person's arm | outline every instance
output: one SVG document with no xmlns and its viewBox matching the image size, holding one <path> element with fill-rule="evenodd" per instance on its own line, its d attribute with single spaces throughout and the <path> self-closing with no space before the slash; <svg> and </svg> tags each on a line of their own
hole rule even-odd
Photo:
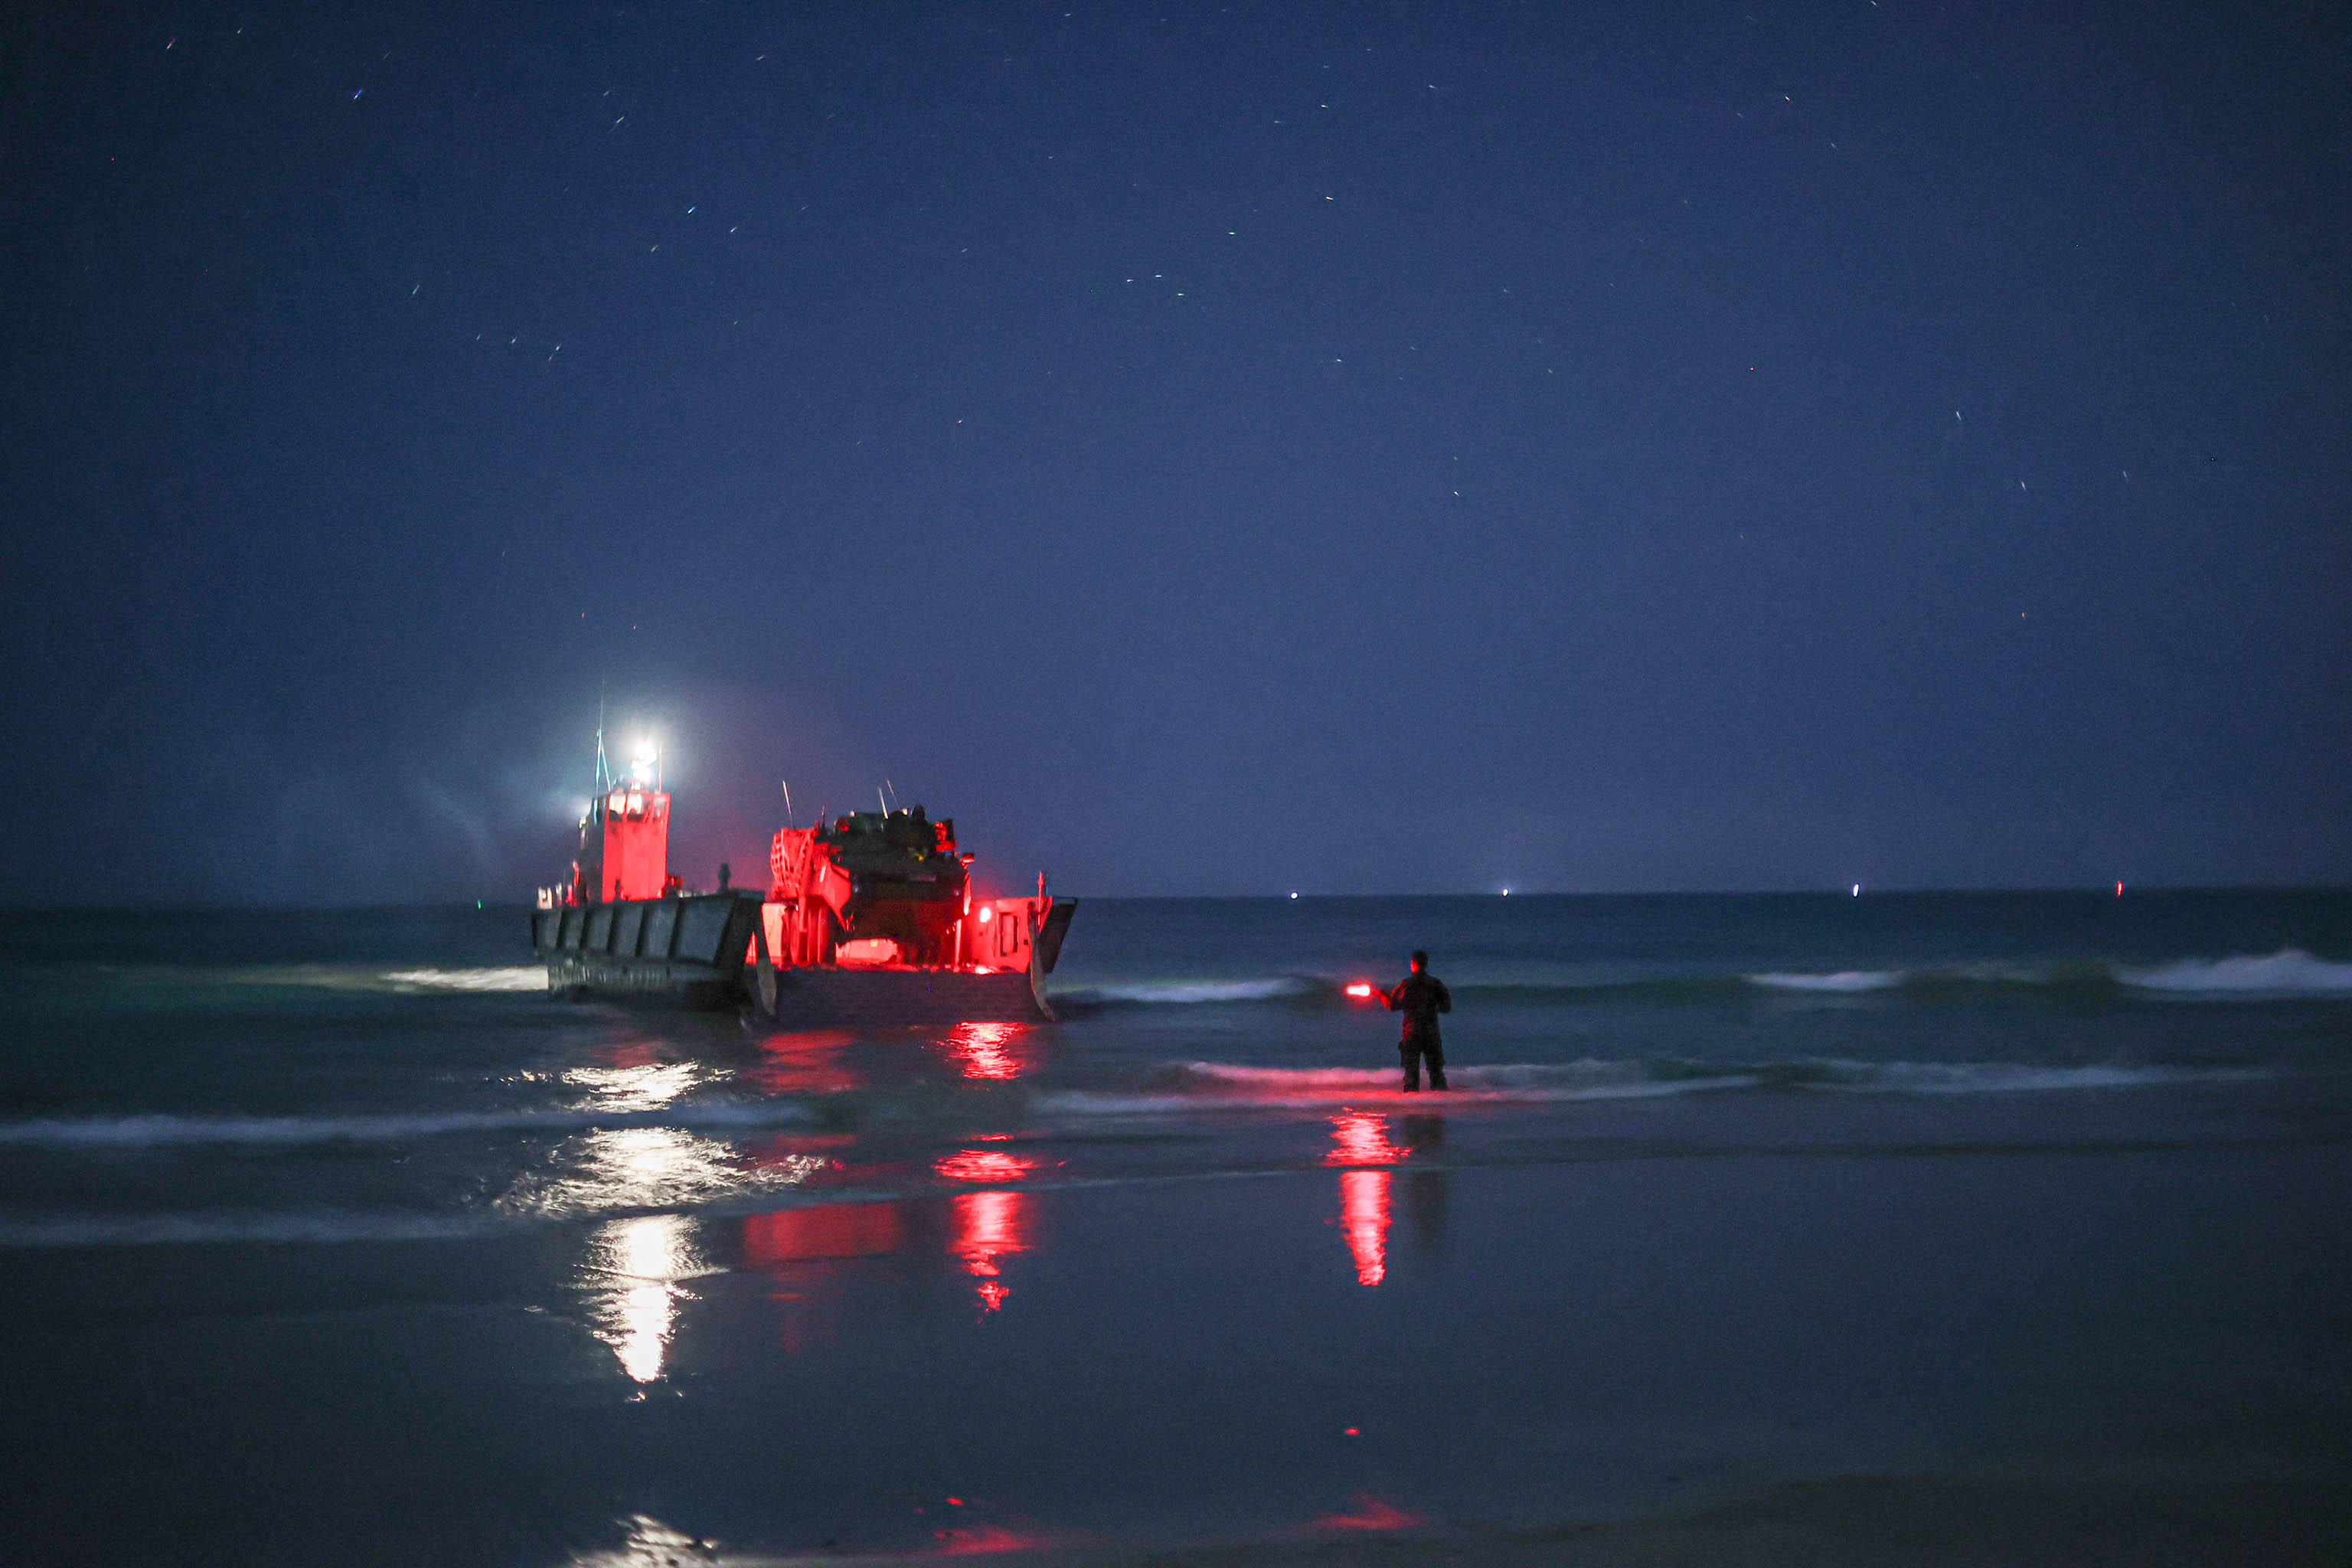
<svg viewBox="0 0 2352 1568">
<path fill-rule="evenodd" d="M 1401 982 L 1386 993 L 1385 999 L 1387 1009 L 1391 1011 L 1398 1011 L 1403 1006 L 1401 999 L 1406 982 Z"/>
<path fill-rule="evenodd" d="M 1450 993 L 1442 981 L 1437 981 L 1433 977 L 1431 983 L 1435 990 L 1437 1011 L 1443 1014 L 1451 1013 L 1451 1001 Z"/>
</svg>

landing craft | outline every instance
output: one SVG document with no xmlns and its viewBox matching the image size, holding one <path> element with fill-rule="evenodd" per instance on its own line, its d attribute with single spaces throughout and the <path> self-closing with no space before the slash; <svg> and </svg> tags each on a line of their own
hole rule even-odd
<svg viewBox="0 0 2352 1568">
<path fill-rule="evenodd" d="M 979 899 L 971 887 L 972 855 L 959 850 L 952 819 L 930 820 L 923 806 L 851 813 L 812 827 L 779 829 L 772 842 L 768 889 L 688 893 L 667 866 L 670 795 L 661 787 L 658 757 L 646 751 L 623 777 L 609 771 L 599 738 L 596 794 L 581 823 L 581 852 L 569 884 L 541 889 L 532 935 L 553 992 L 665 999 L 705 1010 L 741 1005 L 791 1026 L 929 1025 L 1055 1017 L 1044 989 L 1076 910 L 1076 900 L 1053 897 L 1041 873 L 1034 896 Z"/>
</svg>

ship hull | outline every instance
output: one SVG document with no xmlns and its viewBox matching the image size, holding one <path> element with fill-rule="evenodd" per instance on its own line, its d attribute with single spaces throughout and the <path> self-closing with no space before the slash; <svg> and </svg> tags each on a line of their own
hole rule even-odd
<svg viewBox="0 0 2352 1568">
<path fill-rule="evenodd" d="M 823 967 L 796 967 L 772 971 L 774 1002 L 769 1004 L 766 984 L 760 985 L 756 1003 L 786 1027 L 866 1026 L 946 1026 L 967 1022 L 1051 1021 L 1055 1016 L 1027 971 L 983 974 L 954 970 L 865 970 Z"/>
<path fill-rule="evenodd" d="M 547 965 L 549 987 L 554 992 L 655 1000 L 701 1010 L 721 1010 L 740 1004 L 745 994 L 745 955 L 760 925 L 760 901 L 756 896 L 721 894 L 611 902 L 538 910 L 533 917 L 533 945 Z"/>
<path fill-rule="evenodd" d="M 703 1010 L 746 1006 L 789 1027 L 859 1026 L 944 1026 L 964 1022 L 1051 1021 L 1055 1017 L 1034 970 L 773 966 L 769 961 L 759 897 L 730 892 L 538 910 L 533 916 L 533 947 L 546 964 L 550 992 L 650 1001 Z M 1066 911 L 1055 924 L 1047 953 L 1055 953 L 1069 917 Z"/>
</svg>

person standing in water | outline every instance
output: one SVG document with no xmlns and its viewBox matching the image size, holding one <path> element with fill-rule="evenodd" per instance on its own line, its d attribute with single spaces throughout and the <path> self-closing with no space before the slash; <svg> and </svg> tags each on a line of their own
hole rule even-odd
<svg viewBox="0 0 2352 1568">
<path fill-rule="evenodd" d="M 1417 1092 L 1421 1086 L 1421 1065 L 1425 1057 L 1428 1066 L 1432 1090 L 1447 1089 L 1438 1016 L 1451 1011 L 1451 994 L 1442 982 L 1427 973 L 1428 954 L 1417 950 L 1411 956 L 1409 975 L 1388 993 L 1386 1002 L 1390 1011 L 1403 1013 L 1401 1044 L 1403 1092 Z"/>
</svg>

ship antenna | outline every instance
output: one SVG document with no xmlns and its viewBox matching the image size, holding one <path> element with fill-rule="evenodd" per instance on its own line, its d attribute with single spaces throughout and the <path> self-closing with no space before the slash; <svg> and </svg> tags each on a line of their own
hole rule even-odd
<svg viewBox="0 0 2352 1568">
<path fill-rule="evenodd" d="M 891 808 L 894 810 L 898 809 L 894 783 L 886 777 L 884 782 L 888 793 Z"/>
<path fill-rule="evenodd" d="M 599 706 L 596 734 L 595 785 L 599 798 L 608 792 L 612 782 L 607 759 L 604 740 L 604 720 L 605 700 L 603 683 L 600 678 Z"/>
<path fill-rule="evenodd" d="M 889 814 L 889 806 L 887 799 L 881 788 L 877 787 L 877 800 L 880 804 L 883 815 L 886 818 Z"/>
<path fill-rule="evenodd" d="M 796 826 L 789 788 L 789 781 L 780 781 L 787 807 L 788 827 Z"/>
</svg>

